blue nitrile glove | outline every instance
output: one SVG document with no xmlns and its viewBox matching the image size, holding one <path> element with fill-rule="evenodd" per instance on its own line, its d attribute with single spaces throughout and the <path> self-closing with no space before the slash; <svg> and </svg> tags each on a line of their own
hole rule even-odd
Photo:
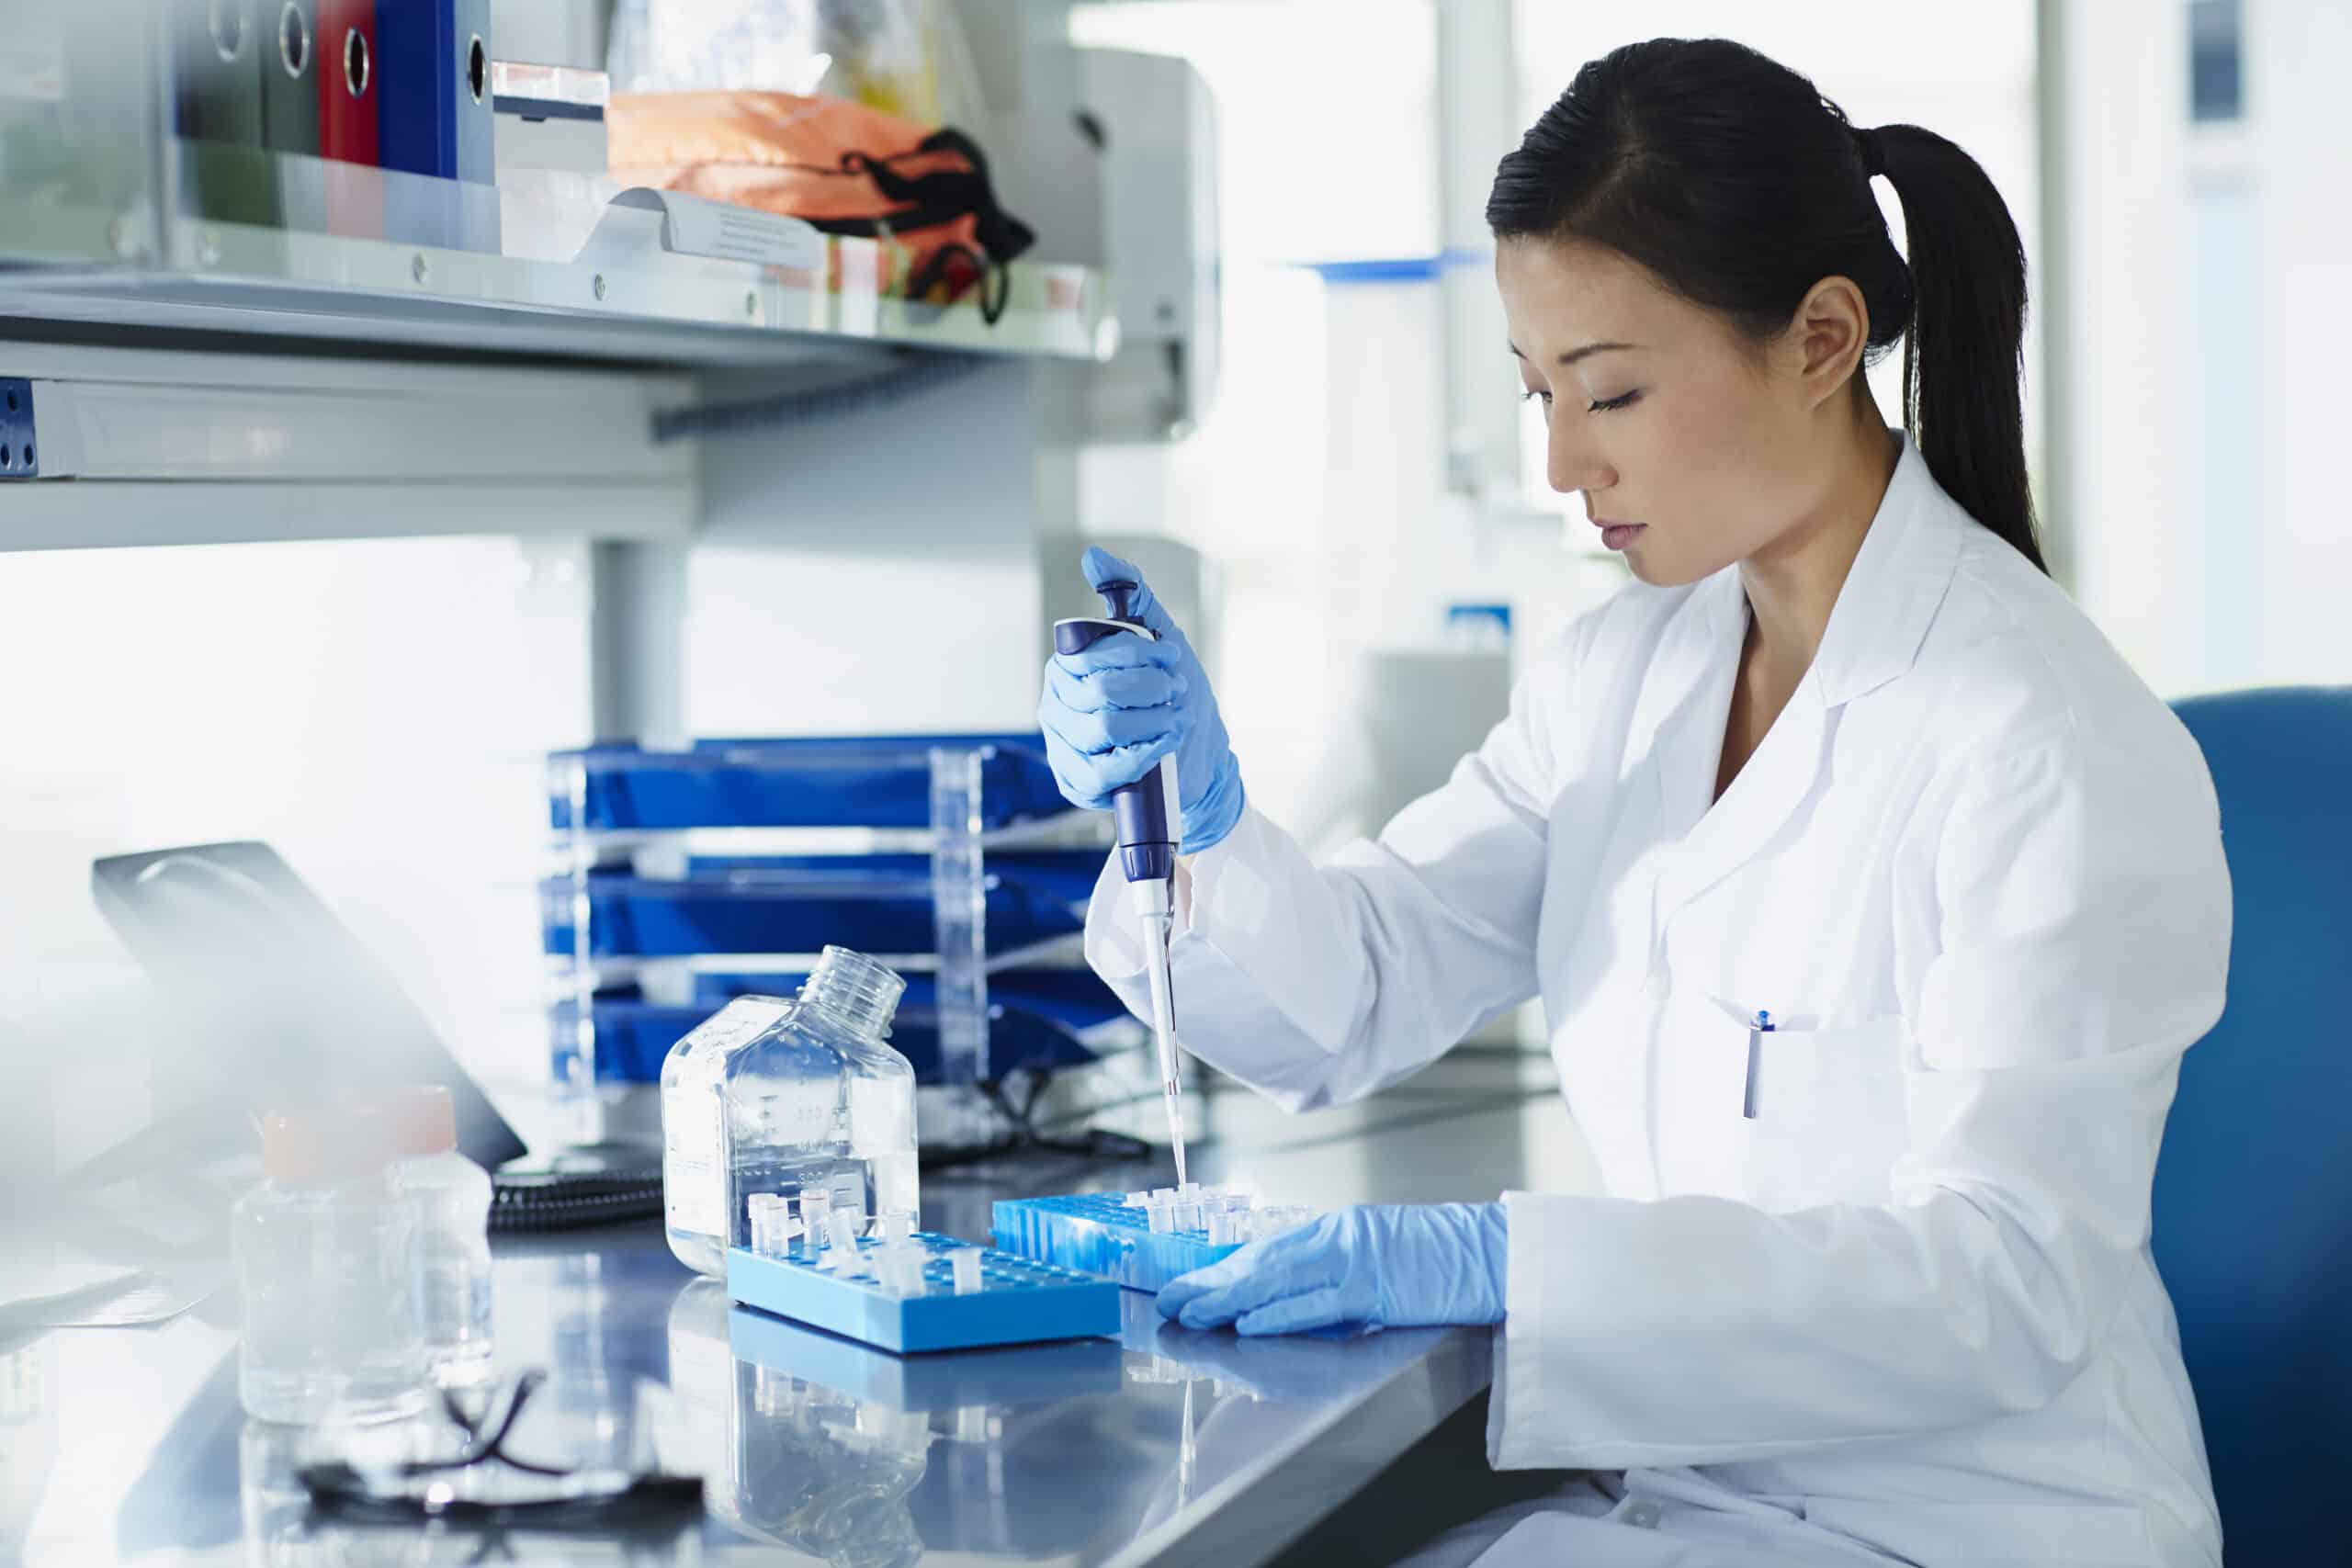
<svg viewBox="0 0 2352 1568">
<path fill-rule="evenodd" d="M 1328 1215 L 1312 1224 L 1251 1244 L 1219 1262 L 1170 1281 L 1158 1295 L 1158 1310 L 1192 1329 L 1232 1325 L 1244 1336 L 1295 1333 L 1343 1324 L 1390 1326 L 1495 1324 L 1504 1318 L 1508 1249 L 1505 1213 L 1500 1203 L 1354 1207 Z"/>
<path fill-rule="evenodd" d="M 1141 780 L 1170 753 L 1175 753 L 1182 828 L 1182 853 L 1197 853 L 1224 840 L 1239 818 L 1245 799 L 1238 768 L 1208 681 L 1191 645 L 1132 565 L 1099 548 L 1089 548 L 1081 563 L 1091 587 L 1123 579 L 1138 584 L 1132 609 L 1159 640 L 1136 636 L 1108 636 L 1078 654 L 1054 656 L 1047 661 L 1038 715 L 1052 769 L 1064 797 L 1083 809 L 1108 810 L 1114 791 Z"/>
</svg>

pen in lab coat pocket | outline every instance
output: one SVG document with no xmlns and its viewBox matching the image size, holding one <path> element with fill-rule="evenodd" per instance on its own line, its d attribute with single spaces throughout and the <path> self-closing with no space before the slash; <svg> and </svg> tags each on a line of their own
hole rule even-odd
<svg viewBox="0 0 2352 1568">
<path fill-rule="evenodd" d="M 1743 1101 L 1743 1118 L 1752 1120 L 1757 1118 L 1756 1098 L 1761 1036 L 1774 1030 L 1769 1010 L 1759 1009 L 1748 1029 L 1746 1076 Z"/>
</svg>

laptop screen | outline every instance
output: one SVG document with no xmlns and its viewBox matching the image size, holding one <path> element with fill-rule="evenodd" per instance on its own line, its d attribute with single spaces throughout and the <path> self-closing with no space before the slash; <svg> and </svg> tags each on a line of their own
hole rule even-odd
<svg viewBox="0 0 2352 1568">
<path fill-rule="evenodd" d="M 247 841 L 186 847 L 99 860 L 93 865 L 93 891 L 101 912 L 154 981 L 172 1013 L 165 1038 L 154 1059 L 158 1120 L 179 1117 L 185 1128 L 216 1124 L 230 1138 L 248 1138 L 245 1120 L 275 1105 L 325 1100 L 401 1085 L 444 1084 L 455 1099 L 459 1149 L 488 1169 L 523 1154 L 526 1146 L 456 1061 L 418 1008 L 272 848 Z M 155 1141 L 185 1148 L 185 1134 Z"/>
</svg>

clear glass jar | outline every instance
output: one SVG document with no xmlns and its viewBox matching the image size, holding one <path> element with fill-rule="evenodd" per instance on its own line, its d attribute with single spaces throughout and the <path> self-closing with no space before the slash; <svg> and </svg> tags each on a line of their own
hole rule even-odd
<svg viewBox="0 0 2352 1568">
<path fill-rule="evenodd" d="M 721 1079 L 729 1057 L 784 1019 L 795 1004 L 778 997 L 749 996 L 735 998 L 673 1045 L 664 1060 L 660 1087 L 662 1126 L 665 1232 L 673 1254 L 689 1268 L 711 1277 L 723 1277 L 728 1188 Z"/>
<path fill-rule="evenodd" d="M 396 1187 L 416 1203 L 417 1225 L 411 1247 L 412 1275 L 425 1365 L 430 1377 L 446 1387 L 486 1381 L 492 1370 L 492 1264 L 487 1231 L 493 1186 L 488 1173 L 457 1150 L 454 1102 L 447 1088 L 435 1085 L 402 1089 L 389 1100 L 397 1143 Z"/>
<path fill-rule="evenodd" d="M 913 1074 L 910 1062 L 887 1043 L 889 1023 L 904 988 L 903 979 L 877 962 L 845 949 L 828 946 L 788 1016 L 727 1058 L 723 1077 L 729 1189 L 727 1245 L 749 1245 L 748 1200 L 754 1193 L 779 1193 L 796 1202 L 814 1190 L 828 1192 L 834 1211 L 860 1213 L 859 1235 L 866 1234 L 876 1216 L 893 1210 L 920 1214 Z"/>
<path fill-rule="evenodd" d="M 262 1123 L 266 1180 L 240 1200 L 232 1214 L 232 1241 L 243 1303 L 239 1395 L 246 1412 L 259 1420 L 308 1425 L 335 1410 L 345 1419 L 389 1418 L 415 1413 L 424 1404 L 421 1347 L 411 1271 L 415 1205 L 396 1188 L 390 1121 L 378 1111 L 323 1109 L 272 1113 Z"/>
</svg>

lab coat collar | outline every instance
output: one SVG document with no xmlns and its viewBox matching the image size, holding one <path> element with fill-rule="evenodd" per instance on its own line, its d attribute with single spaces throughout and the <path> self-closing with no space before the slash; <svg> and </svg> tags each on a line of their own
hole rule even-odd
<svg viewBox="0 0 2352 1568">
<path fill-rule="evenodd" d="M 1954 577 L 1964 527 L 1973 524 L 1939 485 L 1907 434 L 1900 434 L 1901 451 L 1896 468 L 1838 596 L 1808 675 L 1825 708 L 1834 709 L 1908 671 Z"/>
<path fill-rule="evenodd" d="M 1821 770 L 1833 710 L 1908 671 L 1952 579 L 1966 516 L 1942 491 L 1906 437 L 1893 478 L 1844 583 L 1814 663 L 1767 735 L 1721 800 L 1709 805 L 1731 678 L 1745 632 L 1747 607 L 1736 566 L 1699 587 L 1692 604 L 1705 627 L 1706 658 L 1687 654 L 1673 680 L 1668 730 L 1652 754 L 1669 814 L 1696 822 L 1662 870 L 1656 890 L 1657 925 L 1770 845 L 1807 797 Z"/>
</svg>

